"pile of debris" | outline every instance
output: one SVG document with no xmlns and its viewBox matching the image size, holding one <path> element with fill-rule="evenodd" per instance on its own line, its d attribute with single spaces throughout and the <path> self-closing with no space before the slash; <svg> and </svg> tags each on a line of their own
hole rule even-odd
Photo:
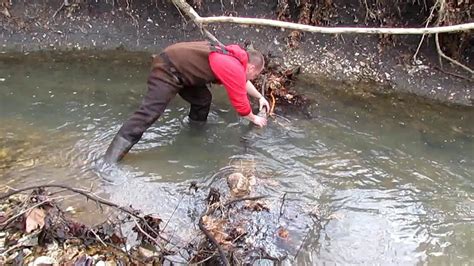
<svg viewBox="0 0 474 266">
<path fill-rule="evenodd" d="M 293 88 L 296 78 L 300 72 L 300 66 L 292 67 L 288 68 L 281 65 L 277 57 L 276 57 L 269 54 L 265 56 L 266 65 L 260 76 L 254 81 L 254 85 L 258 88 L 261 88 L 263 93 L 269 101 L 271 105 L 271 109 L 269 113 L 273 114 L 276 104 L 287 106 L 301 106 L 309 104 L 308 100 L 305 96 L 298 93 Z"/>
<path fill-rule="evenodd" d="M 28 194 L 21 193 L 27 189 L 9 192 L 1 196 L 0 215 L 0 264 L 7 265 L 128 265 L 159 262 L 163 253 L 156 252 L 156 248 L 149 244 L 150 240 L 159 244 L 158 240 L 160 219 L 152 216 L 140 216 L 139 212 L 127 208 L 117 207 L 124 210 L 120 218 L 111 219 L 92 227 L 87 226 L 69 218 L 69 210 L 62 210 L 58 203 L 69 196 L 60 196 L 65 190 L 85 195 L 92 200 L 96 200 L 98 204 L 106 204 L 92 193 L 82 190 L 59 185 L 52 186 L 58 188 L 64 187 L 62 190 L 49 193 L 42 187 L 31 188 L 32 192 Z M 136 245 L 130 247 L 122 231 L 122 226 L 128 223 L 135 223 L 134 230 L 139 239 Z"/>
<path fill-rule="evenodd" d="M 202 233 L 180 239 L 179 243 L 169 237 L 165 231 L 169 219 L 163 227 L 163 220 L 155 215 L 146 215 L 130 206 L 123 207 L 100 197 L 88 190 L 53 184 L 14 189 L 7 187 L 7 192 L 0 195 L 0 264 L 6 265 L 152 265 L 166 262 L 195 263 L 222 263 L 226 265 L 252 263 L 257 260 L 281 261 L 289 256 L 296 256 L 310 230 L 319 230 L 319 217 L 305 206 L 293 206 L 284 207 L 286 193 L 282 198 L 264 194 L 267 190 L 265 186 L 277 186 L 279 183 L 270 178 L 256 177 L 255 167 L 244 167 L 241 162 L 239 171 L 235 166 L 222 168 L 208 185 L 191 182 L 189 199 L 196 202 L 196 209 L 188 211 L 201 213 L 192 219 Z M 87 226 L 74 220 L 71 215 L 70 210 L 61 208 L 61 201 L 72 196 L 83 196 L 101 208 L 105 206 L 114 211 L 112 217 L 109 211 L 107 220 L 94 226 Z"/>
</svg>

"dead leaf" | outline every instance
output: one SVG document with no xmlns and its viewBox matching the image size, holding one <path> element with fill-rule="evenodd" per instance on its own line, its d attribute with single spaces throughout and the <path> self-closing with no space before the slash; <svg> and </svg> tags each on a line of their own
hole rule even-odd
<svg viewBox="0 0 474 266">
<path fill-rule="evenodd" d="M 39 208 L 34 208 L 27 214 L 26 219 L 25 231 L 28 233 L 32 232 L 38 228 L 43 228 L 45 223 L 45 218 L 46 214 L 44 210 Z"/>
<path fill-rule="evenodd" d="M 227 247 L 231 247 L 231 243 L 229 240 L 228 242 L 229 236 L 224 230 L 225 224 L 226 226 L 226 221 L 223 219 L 216 219 L 209 216 L 203 216 L 202 218 L 202 222 L 211 235 L 215 238 L 218 243 Z"/>
<path fill-rule="evenodd" d="M 247 203 L 244 208 L 248 209 L 252 211 L 258 211 L 256 212 L 263 211 L 268 211 L 270 210 L 268 206 L 267 206 L 265 202 L 261 201 L 251 201 Z"/>
<path fill-rule="evenodd" d="M 149 258 L 159 256 L 159 254 L 155 251 L 148 249 L 144 247 L 140 246 L 139 248 L 138 246 L 138 251 L 141 256 L 145 258 Z"/>
<path fill-rule="evenodd" d="M 289 232 L 284 228 L 282 227 L 278 229 L 277 233 L 280 238 L 284 239 L 288 239 L 289 235 Z"/>
</svg>

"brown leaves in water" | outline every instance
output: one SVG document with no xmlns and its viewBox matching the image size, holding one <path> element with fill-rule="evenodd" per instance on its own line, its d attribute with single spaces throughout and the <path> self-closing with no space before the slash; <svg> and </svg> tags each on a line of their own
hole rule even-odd
<svg viewBox="0 0 474 266">
<path fill-rule="evenodd" d="M 219 244 L 227 248 L 231 247 L 232 245 L 231 240 L 229 236 L 225 231 L 225 226 L 227 222 L 223 219 L 219 219 L 213 218 L 207 215 L 206 215 L 202 217 L 202 223 Z"/>
<path fill-rule="evenodd" d="M 35 208 L 26 214 L 25 226 L 25 230 L 28 234 L 29 233 L 39 228 L 41 229 L 44 227 L 46 214 L 45 210 L 41 208 Z"/>
<path fill-rule="evenodd" d="M 160 225 L 162 221 L 162 219 L 155 215 L 147 215 L 145 216 L 144 217 L 144 221 L 140 221 L 137 223 L 141 226 L 140 227 L 136 226 L 132 229 L 137 233 L 137 237 L 140 241 L 152 244 L 154 244 L 154 242 L 147 236 L 149 236 L 155 239 L 159 237 L 160 229 Z"/>
<path fill-rule="evenodd" d="M 289 236 L 289 234 L 288 230 L 284 229 L 286 228 L 280 227 L 277 231 L 277 235 L 281 238 L 287 240 Z"/>
<path fill-rule="evenodd" d="M 250 177 L 245 176 L 241 173 L 236 172 L 228 176 L 227 181 L 231 194 L 234 197 L 242 197 L 247 195 L 250 194 L 252 185 L 255 184 L 255 177 L 252 176 Z"/>
<path fill-rule="evenodd" d="M 244 207 L 244 208 L 249 210 L 258 212 L 263 211 L 270 211 L 269 207 L 267 206 L 265 202 L 261 201 L 248 201 Z"/>
<path fill-rule="evenodd" d="M 264 87 L 265 95 L 272 103 L 274 99 L 279 104 L 283 104 L 297 106 L 305 105 L 308 101 L 305 97 L 290 89 L 293 85 L 296 77 L 300 71 L 300 66 L 292 67 L 288 68 L 284 67 L 269 55 L 265 58 L 266 67 L 260 76 L 255 81 L 255 85 L 258 87 Z M 299 34 L 296 30 L 294 38 L 299 38 L 302 36 L 296 36 Z"/>
</svg>

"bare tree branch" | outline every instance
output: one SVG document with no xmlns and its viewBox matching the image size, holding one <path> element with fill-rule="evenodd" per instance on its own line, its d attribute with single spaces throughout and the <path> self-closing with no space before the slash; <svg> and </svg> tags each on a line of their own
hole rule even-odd
<svg viewBox="0 0 474 266">
<path fill-rule="evenodd" d="M 192 20 L 199 28 L 204 35 L 211 40 L 221 45 L 223 45 L 215 36 L 206 29 L 204 27 L 199 21 L 201 18 L 197 13 L 186 1 L 182 0 L 171 0 L 174 5 L 180 10 L 185 13 L 188 17 L 192 19 Z"/>
<path fill-rule="evenodd" d="M 450 26 L 446 26 L 422 28 L 375 28 L 353 27 L 320 27 L 288 22 L 257 18 L 232 17 L 222 16 L 218 16 L 214 17 L 198 17 L 196 21 L 202 24 L 221 23 L 230 23 L 250 25 L 255 25 L 270 26 L 289 29 L 318 33 L 329 34 L 347 34 L 351 33 L 360 34 L 381 34 L 404 35 L 414 35 L 429 34 L 442 33 L 474 30 L 474 22 Z"/>
<path fill-rule="evenodd" d="M 433 7 L 432 6 L 431 11 L 429 17 L 427 18 L 425 28 L 427 28 L 433 17 L 435 9 L 438 7 L 439 3 L 439 1 L 437 1 Z M 415 53 L 413 56 L 413 61 L 416 61 L 416 58 L 419 51 L 421 47 L 425 37 L 425 34 L 423 34 L 420 41 Z"/>
<path fill-rule="evenodd" d="M 6 193 L 0 196 L 0 201 L 5 199 L 11 196 L 25 191 L 48 187 L 59 188 L 65 189 L 82 195 L 92 200 L 97 202 L 120 210 L 126 213 L 139 219 L 143 219 L 142 217 L 129 208 L 123 207 L 99 197 L 91 192 L 84 190 L 70 187 L 65 185 L 53 184 L 47 184 L 43 185 L 33 186 L 18 189 L 8 193 Z"/>
<path fill-rule="evenodd" d="M 222 16 L 208 17 L 202 17 L 188 4 L 183 0 L 171 0 L 175 5 L 188 16 L 203 30 L 203 24 L 220 23 L 230 23 L 250 25 L 255 25 L 270 26 L 289 29 L 298 30 L 317 33 L 332 34 L 354 33 L 359 34 L 382 34 L 405 35 L 417 35 L 441 33 L 474 30 L 474 22 L 448 26 L 417 28 L 375 28 L 353 27 L 321 27 L 274 20 L 270 19 Z"/>
<path fill-rule="evenodd" d="M 440 46 L 439 41 L 439 35 L 438 32 L 435 36 L 436 47 L 439 55 L 443 58 L 462 68 L 467 71 L 472 75 L 474 74 L 474 71 L 468 67 L 464 65 L 458 61 L 449 57 L 446 55 L 445 55 Z M 441 60 L 440 58 L 440 63 L 442 69 L 442 65 Z"/>
<path fill-rule="evenodd" d="M 209 206 L 207 211 L 202 214 L 199 220 L 198 225 L 199 228 L 212 243 L 217 249 L 220 255 L 222 262 L 225 266 L 229 266 L 230 264 L 224 251 L 218 242 L 212 234 L 207 229 L 203 223 L 203 217 L 210 214 L 211 213 L 216 209 L 211 205 L 212 206 Z"/>
</svg>

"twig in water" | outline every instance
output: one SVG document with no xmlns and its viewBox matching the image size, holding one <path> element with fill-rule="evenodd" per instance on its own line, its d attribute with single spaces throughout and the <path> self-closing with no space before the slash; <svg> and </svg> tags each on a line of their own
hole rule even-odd
<svg viewBox="0 0 474 266">
<path fill-rule="evenodd" d="M 191 264 L 198 265 L 199 265 L 209 260 L 215 256 L 217 252 L 218 251 L 214 251 L 214 253 L 213 253 L 209 256 L 206 258 L 198 262 L 194 263 Z"/>
<path fill-rule="evenodd" d="M 208 211 L 202 214 L 199 220 L 198 225 L 200 229 L 213 244 L 217 249 L 219 253 L 223 264 L 227 266 L 230 266 L 230 264 L 222 248 L 214 237 L 207 229 L 203 224 L 203 218 L 204 216 L 209 214 L 211 209 L 213 209 L 214 208 L 210 208 Z"/>
<path fill-rule="evenodd" d="M 224 204 L 225 207 L 226 205 L 226 207 L 234 203 L 242 201 L 252 200 L 256 200 L 268 197 L 264 195 L 262 195 L 260 196 L 246 197 L 234 199 L 235 200 L 230 200 L 230 201 Z"/>
<path fill-rule="evenodd" d="M 183 195 L 180 200 L 174 209 L 170 217 L 164 226 L 162 230 L 161 228 L 161 231 L 164 231 L 166 228 L 169 222 L 172 218 L 174 214 L 180 205 L 184 197 Z"/>
<path fill-rule="evenodd" d="M 270 95 L 272 99 L 272 101 L 271 108 L 269 113 L 270 115 L 273 114 L 275 106 L 276 101 L 274 95 L 273 96 L 273 91 L 272 89 Z"/>
<path fill-rule="evenodd" d="M 97 239 L 101 242 L 104 247 L 107 247 L 107 244 L 95 233 L 93 229 L 89 230 L 89 231 L 93 233 L 91 234 L 94 234 Z"/>
<path fill-rule="evenodd" d="M 12 222 L 21 216 L 40 206 L 51 201 L 60 199 L 61 201 L 67 198 L 66 196 L 60 196 L 62 197 L 50 198 L 48 199 L 40 202 L 24 210 L 13 216 L 6 221 L 4 222 L 0 225 L 2 230 L 6 227 Z M 76 195 L 71 195 L 74 196 Z"/>
<path fill-rule="evenodd" d="M 11 196 L 25 191 L 48 187 L 61 188 L 80 194 L 84 196 L 88 199 L 92 200 L 96 202 L 99 207 L 101 203 L 102 204 L 117 209 L 130 215 L 131 216 L 143 221 L 147 228 L 151 230 L 152 232 L 165 241 L 169 241 L 154 230 L 143 217 L 140 216 L 137 212 L 132 209 L 126 208 L 104 199 L 98 196 L 91 192 L 82 189 L 74 188 L 65 185 L 53 184 L 44 184 L 46 185 L 31 186 L 20 189 L 4 194 L 0 196 L 0 201 L 5 199 Z M 160 248 L 164 248 L 161 245 Z"/>
<path fill-rule="evenodd" d="M 283 214 L 283 208 L 285 201 L 285 197 L 286 199 L 287 192 L 285 192 L 282 198 L 282 201 L 280 207 L 278 222 L 279 222 L 279 221 Z"/>
<path fill-rule="evenodd" d="M 143 229 L 135 218 L 132 218 L 138 230 L 155 243 L 161 250 L 163 252 L 165 251 L 164 247 L 154 238 L 151 236 L 145 231 Z M 148 225 L 148 223 L 144 222 Z"/>
<path fill-rule="evenodd" d="M 236 168 L 232 165 L 228 165 L 218 170 L 214 175 L 209 178 L 209 182 L 208 180 L 204 185 L 203 183 L 203 188 L 209 188 L 220 176 L 225 174 L 229 171 L 232 171 Z"/>
<path fill-rule="evenodd" d="M 80 194 L 93 201 L 115 208 L 141 220 L 144 219 L 143 218 L 130 209 L 120 206 L 112 202 L 106 200 L 98 196 L 91 192 L 82 189 L 74 188 L 65 185 L 53 184 L 47 184 L 45 185 L 32 186 L 23 188 L 4 194 L 0 196 L 0 201 L 5 199 L 11 196 L 25 191 L 48 187 L 61 188 Z"/>
<path fill-rule="evenodd" d="M 295 261 L 304 244 L 311 231 L 312 230 L 308 230 L 307 234 L 305 236 L 302 241 L 302 242 L 297 251 L 294 257 L 294 259 Z"/>
</svg>

